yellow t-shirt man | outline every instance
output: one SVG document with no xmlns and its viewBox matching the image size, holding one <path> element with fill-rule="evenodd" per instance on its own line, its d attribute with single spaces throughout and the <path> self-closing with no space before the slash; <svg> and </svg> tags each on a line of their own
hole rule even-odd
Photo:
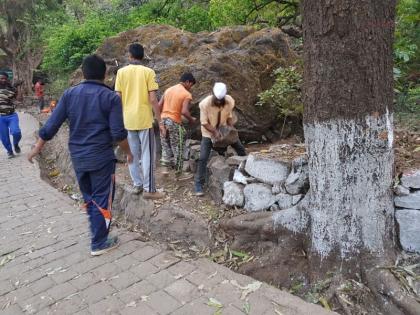
<svg viewBox="0 0 420 315">
<path fill-rule="evenodd" d="M 123 109 L 123 116 L 125 128 L 128 130 L 142 130 L 152 128 L 153 122 L 153 113 L 152 106 L 149 101 L 149 92 L 157 90 L 159 88 L 154 70 L 144 66 L 135 64 L 131 64 L 118 70 L 115 85 L 115 91 L 121 93 Z"/>
</svg>

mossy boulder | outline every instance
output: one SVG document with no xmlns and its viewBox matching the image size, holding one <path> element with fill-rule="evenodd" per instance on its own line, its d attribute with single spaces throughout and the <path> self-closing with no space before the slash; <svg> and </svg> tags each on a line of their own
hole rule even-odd
<svg viewBox="0 0 420 315">
<path fill-rule="evenodd" d="M 238 118 L 237 126 L 241 138 L 245 140 L 260 140 L 263 134 L 272 134 L 276 124 L 276 115 L 274 111 L 266 108 L 262 109 L 255 106 L 260 92 L 272 86 L 274 79 L 271 75 L 274 69 L 282 65 L 286 66 L 295 60 L 296 56 L 290 47 L 288 37 L 280 29 L 268 28 L 258 30 L 252 27 L 242 26 L 223 28 L 214 32 L 191 33 L 166 25 L 148 25 L 127 31 L 116 36 L 108 38 L 96 52 L 106 60 L 108 67 L 107 79 L 106 83 L 113 86 L 117 70 L 128 63 L 127 46 L 134 42 L 140 42 L 145 48 L 145 55 L 144 64 L 154 69 L 157 74 L 161 93 L 170 86 L 177 83 L 181 74 L 186 71 L 191 71 L 198 81 L 192 92 L 193 96 L 194 113 L 198 115 L 198 103 L 211 92 L 212 85 L 218 81 L 226 82 L 228 89 L 228 93 L 233 96 L 236 101 L 236 108 L 235 112 Z M 76 83 L 82 79 L 80 68 L 73 75 L 72 82 Z"/>
</svg>

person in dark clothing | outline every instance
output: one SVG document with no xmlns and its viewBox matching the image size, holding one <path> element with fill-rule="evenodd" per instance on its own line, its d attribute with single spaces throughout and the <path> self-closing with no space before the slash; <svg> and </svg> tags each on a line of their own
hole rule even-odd
<svg viewBox="0 0 420 315">
<path fill-rule="evenodd" d="M 1 141 L 7 152 L 9 158 L 14 157 L 13 148 L 15 151 L 18 155 L 21 151 L 19 144 L 21 137 L 21 131 L 19 125 L 19 119 L 17 114 L 15 111 L 15 106 L 13 100 L 16 98 L 17 92 L 15 88 L 11 86 L 7 72 L 0 72 L 0 135 Z M 10 133 L 13 137 L 13 147 L 10 141 Z"/>
<path fill-rule="evenodd" d="M 122 107 L 120 97 L 103 83 L 105 77 L 106 65 L 102 58 L 92 55 L 85 58 L 82 65 L 82 70 L 85 80 L 79 84 L 66 90 L 62 96 L 56 108 L 46 123 L 39 131 L 39 139 L 27 159 L 32 163 L 33 158 L 40 152 L 47 141 L 53 138 L 66 119 L 70 127 L 69 138 L 69 149 L 76 176 L 85 202 L 90 223 L 91 235 L 91 254 L 95 256 L 103 254 L 118 245 L 118 237 L 109 237 L 109 231 L 111 220 L 111 214 L 115 183 L 115 166 L 116 160 L 113 149 L 113 143 L 117 143 L 127 155 L 127 162 L 132 163 L 132 155 L 127 142 L 127 132 L 124 127 L 122 113 Z"/>
</svg>

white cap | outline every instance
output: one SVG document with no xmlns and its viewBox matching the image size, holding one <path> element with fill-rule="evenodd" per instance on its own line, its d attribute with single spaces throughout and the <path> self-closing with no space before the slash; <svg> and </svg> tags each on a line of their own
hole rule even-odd
<svg viewBox="0 0 420 315">
<path fill-rule="evenodd" d="M 227 89 L 226 84 L 225 84 L 221 82 L 216 82 L 213 88 L 213 92 L 216 98 L 220 100 L 224 98 L 225 97 L 227 93 Z"/>
</svg>

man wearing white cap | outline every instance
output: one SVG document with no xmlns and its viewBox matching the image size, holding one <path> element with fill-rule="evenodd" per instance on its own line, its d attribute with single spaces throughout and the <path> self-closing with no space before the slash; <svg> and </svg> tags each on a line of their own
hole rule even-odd
<svg viewBox="0 0 420 315">
<path fill-rule="evenodd" d="M 200 155 L 197 172 L 195 179 L 195 196 L 203 196 L 203 185 L 205 181 L 207 167 L 207 163 L 213 144 L 212 140 L 220 139 L 220 134 L 218 130 L 219 126 L 233 126 L 233 110 L 235 106 L 235 100 L 229 95 L 227 95 L 227 89 L 226 84 L 220 82 L 216 82 L 213 88 L 213 93 L 205 98 L 199 103 L 201 128 L 202 138 L 201 142 Z M 246 155 L 245 148 L 239 140 L 235 143 L 231 145 L 241 157 L 242 156 Z M 219 154 L 223 154 L 226 150 L 226 148 L 217 148 L 216 150 Z"/>
</svg>

